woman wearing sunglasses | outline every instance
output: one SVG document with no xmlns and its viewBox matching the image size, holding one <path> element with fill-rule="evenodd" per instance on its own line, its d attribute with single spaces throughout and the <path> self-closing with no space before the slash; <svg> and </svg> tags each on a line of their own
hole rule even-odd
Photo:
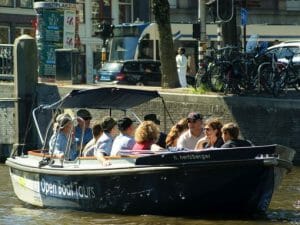
<svg viewBox="0 0 300 225">
<path fill-rule="evenodd" d="M 212 119 L 208 119 L 205 123 L 204 129 L 205 137 L 199 140 L 196 145 L 195 150 L 211 148 L 220 148 L 224 143 L 223 139 L 222 138 L 222 132 L 221 130 L 223 125 L 222 124 L 219 120 L 215 118 L 210 118 Z"/>
</svg>

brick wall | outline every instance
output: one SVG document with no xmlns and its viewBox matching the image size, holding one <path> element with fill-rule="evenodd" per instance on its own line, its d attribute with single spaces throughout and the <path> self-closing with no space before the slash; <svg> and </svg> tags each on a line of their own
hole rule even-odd
<svg viewBox="0 0 300 225">
<path fill-rule="evenodd" d="M 288 146 L 295 149 L 298 153 L 295 162 L 300 162 L 300 141 L 299 137 L 300 131 L 300 99 L 281 99 L 257 97 L 230 97 L 203 95 L 183 94 L 169 93 L 165 91 L 161 93 L 165 101 L 169 112 L 174 122 L 184 117 L 191 111 L 197 111 L 208 117 L 212 116 L 220 118 L 224 123 L 233 121 L 238 123 L 241 129 L 241 135 L 245 138 L 251 140 L 255 145 L 272 144 L 279 144 Z M 167 114 L 164 110 L 162 102 L 157 99 L 133 109 L 132 110 L 142 119 L 145 114 L 152 113 L 156 113 L 161 121 L 161 130 L 168 132 L 173 122 L 168 118 Z M 62 96 L 69 92 L 73 88 L 63 87 L 58 87 L 55 85 L 50 85 L 40 84 L 38 88 L 38 104 L 46 104 L 57 100 Z M 93 119 L 99 119 L 108 114 L 108 110 L 100 112 L 92 109 Z M 0 122 L 1 126 L 8 122 L 1 114 L 6 106 L 0 100 Z M 124 114 L 120 112 L 114 111 L 112 113 L 113 117 L 118 118 L 122 117 Z M 7 137 L 13 135 L 3 132 L 4 129 L 0 129 L 0 137 Z"/>
</svg>

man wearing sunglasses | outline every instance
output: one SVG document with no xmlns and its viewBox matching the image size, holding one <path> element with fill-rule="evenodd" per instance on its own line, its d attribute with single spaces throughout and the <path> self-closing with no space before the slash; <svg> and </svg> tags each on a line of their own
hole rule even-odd
<svg viewBox="0 0 300 225">
<path fill-rule="evenodd" d="M 188 122 L 188 125 L 189 129 L 180 136 L 177 142 L 177 147 L 180 148 L 194 149 L 198 140 L 200 140 L 203 136 L 204 138 L 203 127 L 203 117 L 201 114 L 194 112 L 190 112 L 187 118 Z"/>
</svg>

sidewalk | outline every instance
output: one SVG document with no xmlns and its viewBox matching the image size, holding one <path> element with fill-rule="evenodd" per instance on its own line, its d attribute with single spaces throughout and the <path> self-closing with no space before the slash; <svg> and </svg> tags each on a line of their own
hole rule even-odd
<svg viewBox="0 0 300 225">
<path fill-rule="evenodd" d="M 211 92 L 207 92 L 203 94 L 194 93 L 194 89 L 192 87 L 186 88 L 164 88 L 156 86 L 146 86 L 124 85 L 119 85 L 111 83 L 105 83 L 105 82 L 94 84 L 78 84 L 74 85 L 69 82 L 57 82 L 55 83 L 46 83 L 49 84 L 55 85 L 63 87 L 61 86 L 63 86 L 76 89 L 86 89 L 104 87 L 111 87 L 126 88 L 130 89 L 147 90 L 156 90 L 161 93 L 167 93 L 188 94 L 204 95 L 223 96 L 221 97 L 228 96 L 239 96 L 237 95 L 229 94 L 225 95 L 222 93 Z M 277 98 L 270 94 L 262 92 L 253 91 L 246 94 L 238 95 L 241 97 L 249 97 L 262 98 L 283 99 L 292 99 L 299 100 L 300 102 L 300 91 L 296 91 L 295 89 L 289 89 L 287 93 L 283 94 L 278 97 Z"/>
</svg>

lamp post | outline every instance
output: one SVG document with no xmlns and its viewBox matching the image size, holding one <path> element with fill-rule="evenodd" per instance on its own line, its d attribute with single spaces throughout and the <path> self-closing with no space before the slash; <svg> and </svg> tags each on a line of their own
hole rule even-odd
<svg viewBox="0 0 300 225">
<path fill-rule="evenodd" d="M 198 21 L 200 28 L 200 38 L 198 42 L 198 52 L 199 70 L 201 70 L 203 66 L 203 64 L 205 51 L 204 46 L 206 42 L 206 0 L 199 0 L 198 5 Z"/>
</svg>

